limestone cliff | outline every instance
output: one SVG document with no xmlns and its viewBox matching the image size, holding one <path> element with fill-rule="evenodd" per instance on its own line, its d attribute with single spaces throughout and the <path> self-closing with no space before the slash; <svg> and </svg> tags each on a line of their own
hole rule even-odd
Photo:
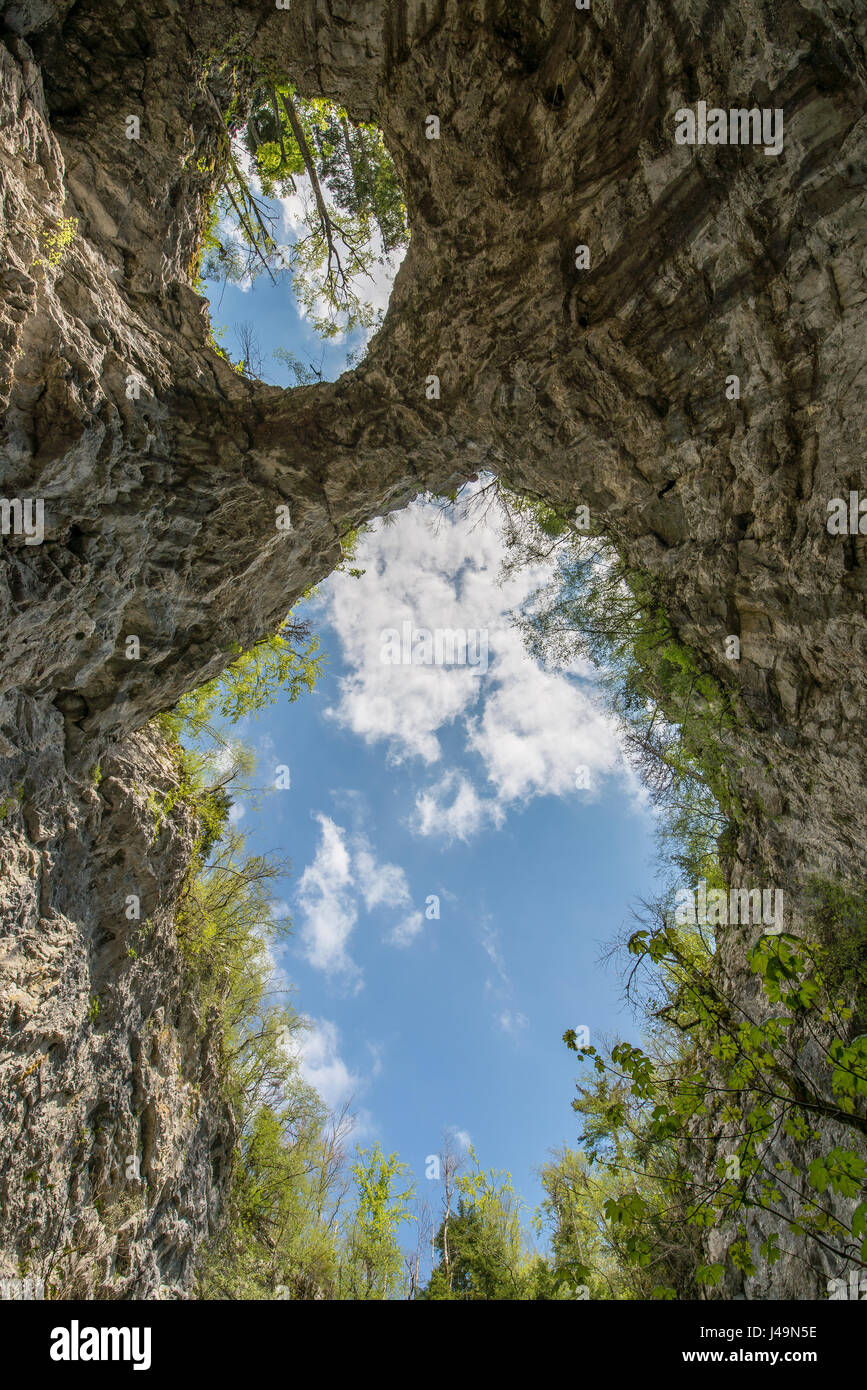
<svg viewBox="0 0 867 1390">
<path fill-rule="evenodd" d="M 0 1276 L 15 1276 L 21 1265 L 66 1298 L 156 1297 L 185 1291 L 192 1281 L 194 1253 L 219 1210 L 234 1140 L 232 1118 L 221 1098 L 211 1019 L 198 1018 L 182 986 L 182 964 L 174 937 L 174 905 L 191 854 L 192 826 L 182 811 L 159 818 L 153 805 L 176 785 L 175 770 L 159 739 L 147 732 L 131 736 L 106 755 L 87 784 L 68 778 L 63 763 L 62 718 L 56 711 L 37 727 L 34 712 L 21 705 L 16 750 L 5 760 L 20 780 L 4 804 L 0 910 L 4 926 L 0 956 L 0 1103 L 2 1107 L 0 1198 L 3 1237 Z"/>
<path fill-rule="evenodd" d="M 0 495 L 45 500 L 45 542 L 9 534 L 0 546 L 0 785 L 4 924 L 2 1241 L 12 1264 L 25 1251 L 27 1225 L 93 1252 L 81 1288 L 144 1293 L 188 1288 L 191 1250 L 218 1201 L 231 1121 L 208 1104 L 208 1036 L 178 994 L 169 925 L 191 831 L 172 823 L 154 845 L 139 791 L 172 775 L 145 722 L 282 617 L 291 599 L 332 569 L 346 528 L 484 468 L 559 504 L 585 503 L 628 559 L 658 580 L 674 629 L 734 700 L 739 718 L 727 737 L 728 776 L 738 825 L 730 876 L 782 885 L 795 905 L 806 872 L 864 879 L 865 538 L 827 533 L 827 502 L 862 484 L 867 373 L 864 207 L 867 14 L 856 0 L 720 3 L 716 0 L 593 0 L 586 12 L 559 0 L 294 0 L 288 12 L 267 4 L 23 0 L 5 6 L 0 54 L 0 394 L 4 403 Z M 384 324 L 363 364 L 337 382 L 286 392 L 240 379 L 208 346 L 206 316 L 189 278 L 205 204 L 220 157 L 218 108 L 243 99 L 249 60 L 266 61 L 383 128 L 406 192 L 413 239 Z M 674 143 L 674 111 L 698 103 L 784 110 L 784 151 Z M 747 1295 L 822 1297 L 826 1269 L 785 1262 Z M 121 903 L 141 883 L 154 933 L 147 953 L 132 961 Z M 141 1210 L 106 1219 L 122 1158 L 142 1155 Z M 52 1187 L 27 1183 L 49 1154 Z M 274 527 L 277 505 L 290 505 L 292 533 Z M 725 966 L 738 979 L 742 944 L 732 941 Z M 726 660 L 727 635 L 740 636 L 741 660 Z M 440 376 L 441 400 L 426 399 L 427 375 Z M 427 115 L 440 117 L 440 140 L 425 138 Z M 126 659 L 128 635 L 140 638 L 141 659 Z M 140 139 L 126 139 L 127 116 L 140 118 Z M 576 246 L 589 248 L 589 269 L 576 268 Z M 740 398 L 726 398 L 728 376 L 739 376 Z"/>
</svg>

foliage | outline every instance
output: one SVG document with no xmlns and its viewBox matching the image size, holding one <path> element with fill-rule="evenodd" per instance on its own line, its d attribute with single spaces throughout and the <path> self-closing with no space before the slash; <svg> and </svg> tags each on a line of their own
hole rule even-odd
<svg viewBox="0 0 867 1390">
<path fill-rule="evenodd" d="M 194 812 L 199 826 L 192 866 L 176 910 L 176 934 L 183 961 L 185 989 L 219 1054 L 219 1095 L 231 1108 L 237 1130 L 229 1199 L 220 1224 L 201 1254 L 198 1291 L 202 1299 L 388 1299 L 403 1292 L 403 1254 L 397 1238 L 411 1192 L 396 1189 L 406 1169 L 396 1156 L 362 1150 L 350 1171 L 346 1158 L 347 1111 L 331 1115 L 300 1073 L 305 1020 L 285 1003 L 275 1003 L 273 953 L 289 934 L 289 918 L 276 915 L 270 885 L 290 868 L 273 855 L 247 854 L 243 835 L 229 824 L 230 788 L 254 770 L 251 752 L 225 735 L 224 726 L 273 703 L 282 690 L 292 701 L 314 686 L 322 660 L 306 626 L 288 620 L 273 638 L 265 639 L 157 720 L 176 752 L 178 781 L 151 803 L 158 825 L 181 804 Z M 356 1180 L 356 1203 L 345 1205 L 350 1176 Z M 355 536 L 345 537 L 345 556 L 351 557 Z"/>
<path fill-rule="evenodd" d="M 277 918 L 267 885 L 285 867 L 261 856 L 244 854 L 243 836 L 230 830 L 215 859 L 188 884 L 177 919 L 178 938 L 186 964 L 186 988 L 191 991 L 212 1035 L 219 1040 L 221 1094 L 232 1108 L 238 1132 L 228 1207 L 221 1225 L 206 1250 L 199 1273 L 201 1298 L 315 1298 L 329 1296 L 334 1286 L 337 1253 L 331 1225 L 341 1196 L 341 1133 L 330 1122 L 322 1103 L 300 1075 L 300 1046 L 306 1023 L 289 1005 L 271 1003 L 274 991 L 272 950 L 288 935 L 288 918 Z"/>
<path fill-rule="evenodd" d="M 409 1171 L 396 1153 L 385 1157 L 378 1142 L 369 1150 L 359 1149 L 357 1160 L 350 1168 L 356 1184 L 357 1201 L 345 1231 L 339 1275 L 340 1298 L 367 1301 L 393 1298 L 403 1292 L 403 1254 L 397 1237 L 401 1225 L 412 1220 L 408 1205 L 413 1195 L 412 1186 L 397 1190 Z"/>
<path fill-rule="evenodd" d="M 155 722 L 173 747 L 178 769 L 178 782 L 163 793 L 149 791 L 149 802 L 155 825 L 155 834 L 177 806 L 189 806 L 198 821 L 197 868 L 201 867 L 224 832 L 233 801 L 231 792 L 249 789 L 256 762 L 251 749 L 229 735 L 226 727 L 275 703 L 282 693 L 292 702 L 313 689 L 324 660 L 316 637 L 310 635 L 308 624 L 293 621 L 290 615 L 274 635 L 262 639 L 246 652 L 234 648 L 240 653 L 221 673 L 182 697 L 173 708 L 158 715 Z"/>
<path fill-rule="evenodd" d="M 267 886 L 275 866 L 244 851 L 242 837 L 227 828 L 228 782 L 205 782 L 191 749 L 184 786 L 202 821 L 197 865 L 178 916 L 178 937 L 200 1011 L 221 1038 L 222 1088 L 240 1122 L 230 1208 L 202 1266 L 202 1297 L 386 1300 L 407 1296 L 436 1301 L 697 1298 L 720 1286 L 733 1271 L 749 1276 L 787 1254 L 786 1233 L 803 1249 L 812 1244 L 843 1267 L 867 1263 L 864 1139 L 867 1128 L 867 1034 L 863 1030 L 867 901 L 847 885 L 812 880 L 808 929 L 755 936 L 744 956 L 753 989 L 735 988 L 721 963 L 716 935 L 703 925 L 676 922 L 671 883 L 641 911 L 622 945 L 628 968 L 626 993 L 643 1012 L 647 1037 L 602 1048 L 580 1045 L 572 1029 L 563 1038 L 590 1077 L 576 1088 L 580 1149 L 562 1149 L 539 1171 L 545 1194 L 534 1225 L 549 1241 L 544 1255 L 529 1241 L 509 1174 L 483 1170 L 470 1149 L 471 1171 L 447 1168 L 443 1207 L 433 1243 L 434 1261 L 426 1285 L 404 1279 L 401 1235 L 412 1220 L 406 1166 L 376 1145 L 347 1166 L 341 1118 L 330 1117 L 301 1078 L 298 1057 L 304 1022 L 292 1009 L 270 1005 L 270 951 L 289 924 L 274 919 Z M 557 576 L 520 617 L 527 641 L 544 660 L 592 659 L 661 816 L 662 840 L 677 874 L 725 888 L 724 852 L 741 809 L 726 774 L 727 740 L 736 715 L 725 694 L 671 630 L 656 586 L 618 561 L 598 536 L 579 534 L 559 509 L 511 498 L 512 564 L 557 556 Z M 315 679 L 316 651 L 283 631 L 176 707 L 167 726 L 200 738 L 214 719 L 236 719 L 271 702 L 282 685 L 293 699 Z M 705 1241 L 711 1227 L 727 1235 L 720 1258 L 708 1263 Z M 771 1159 L 771 1143 L 780 1132 L 790 1139 L 789 1157 Z M 758 1242 L 748 1236 L 747 1218 L 771 1231 Z M 829 1195 L 850 1203 L 831 1212 Z M 347 559 L 356 538 L 343 538 Z M 814 1062 L 802 1063 L 807 1042 Z"/>
<path fill-rule="evenodd" d="M 638 1003 L 639 977 L 647 991 L 641 1001 L 649 1036 L 643 1047 L 620 1041 L 603 1052 L 580 1046 L 572 1029 L 563 1040 L 596 1074 L 572 1102 L 582 1121 L 581 1143 L 595 1178 L 582 1176 L 581 1221 L 602 1204 L 607 1233 L 602 1240 L 635 1297 L 693 1297 L 722 1281 L 728 1267 L 747 1275 L 783 1256 L 776 1230 L 755 1248 L 747 1236 L 746 1213 L 767 1213 L 804 1246 L 813 1243 L 844 1267 L 867 1260 L 867 1203 L 855 1207 L 847 1217 L 832 1213 L 822 1195 L 829 1191 L 854 1201 L 864 1184 L 867 1082 L 867 1035 L 863 1034 L 864 945 L 867 934 L 867 900 L 848 887 L 812 882 L 812 920 L 802 936 L 788 932 L 759 935 L 745 955 L 755 983 L 752 992 L 733 988 L 709 929 L 675 922 L 671 881 L 655 903 L 647 903 L 623 946 L 631 959 L 626 992 Z M 676 874 L 725 888 L 722 858 L 742 809 L 726 772 L 727 736 L 736 716 L 727 698 L 691 652 L 675 639 L 654 582 L 627 567 L 599 537 L 579 533 L 557 509 L 509 497 L 513 566 L 556 556 L 557 575 L 520 617 L 527 643 L 540 658 L 568 663 L 583 656 L 598 665 L 611 706 L 622 722 L 625 742 L 662 816 L 662 844 L 671 854 Z M 711 1226 L 730 1232 L 724 1260 L 702 1263 L 703 1232 Z M 779 1131 L 791 1138 L 793 1158 L 770 1160 L 771 1143 Z M 828 1123 L 852 1141 L 828 1145 Z M 580 1254 L 575 1265 L 589 1277 L 598 1266 Z M 816 1060 L 804 1066 L 805 1045 Z"/>
<path fill-rule="evenodd" d="M 277 74 L 261 69 L 254 74 L 250 111 L 237 145 L 232 112 L 227 113 L 218 192 L 203 226 L 197 276 L 235 281 L 289 270 L 295 295 L 321 336 L 328 338 L 377 325 L 379 317 L 358 286 L 371 278 L 375 267 L 409 242 L 403 197 L 380 131 L 374 126 L 350 121 L 346 110 L 322 99 L 307 100 Z M 301 227 L 291 246 L 278 243 L 273 199 L 294 197 L 301 203 Z"/>
<path fill-rule="evenodd" d="M 665 612 L 665 596 L 655 580 L 627 565 L 602 537 L 577 531 L 562 512 L 546 504 L 504 494 L 508 515 L 506 539 L 510 555 L 506 571 L 541 560 L 556 561 L 555 575 L 515 617 L 531 653 L 542 662 L 567 665 L 582 658 L 594 665 L 601 691 L 621 723 L 625 747 L 662 815 L 663 846 L 673 851 L 673 862 L 682 872 L 684 854 L 699 877 L 714 874 L 718 839 L 739 807 L 726 771 L 726 735 L 735 718 L 727 695 L 701 666 L 695 654 L 676 638 Z"/>
<path fill-rule="evenodd" d="M 42 234 L 42 239 L 47 265 L 58 266 L 75 238 L 79 227 L 78 219 L 72 217 L 59 219 L 56 229 L 47 228 Z"/>
<path fill-rule="evenodd" d="M 310 635 L 308 625 L 287 618 L 275 634 L 261 639 L 245 652 L 237 645 L 232 649 L 239 654 L 221 673 L 180 699 L 174 709 L 161 717 L 162 726 L 177 737 L 183 731 L 187 738 L 196 738 L 211 729 L 216 718 L 234 723 L 249 714 L 255 715 L 262 709 L 273 705 L 282 693 L 294 702 L 303 692 L 311 692 L 320 674 L 324 657 L 320 651 L 318 638 Z"/>
<path fill-rule="evenodd" d="M 243 836 L 230 822 L 231 799 L 255 771 L 252 752 L 227 732 L 233 723 L 274 703 L 282 692 L 292 701 L 313 688 L 323 660 L 306 625 L 287 619 L 276 634 L 260 642 L 156 719 L 175 757 L 177 777 L 165 792 L 149 794 L 157 828 L 180 808 L 192 813 L 198 825 L 191 866 L 176 908 L 175 931 L 183 965 L 185 991 L 217 1053 L 219 1098 L 231 1109 L 237 1133 L 228 1203 L 219 1226 L 201 1253 L 198 1293 L 204 1299 L 322 1298 L 334 1296 L 338 1247 L 334 1227 L 346 1185 L 344 1157 L 345 1116 L 331 1116 L 301 1075 L 300 1048 L 307 1022 L 279 997 L 286 992 L 274 982 L 274 952 L 288 936 L 290 920 L 277 914 L 272 895 L 273 881 L 289 872 L 289 864 L 273 855 L 248 854 Z"/>
<path fill-rule="evenodd" d="M 858 1146 L 825 1149 L 817 1121 L 833 1121 L 857 1140 L 865 1133 L 864 1100 L 867 1095 L 867 1038 L 849 1036 L 850 1006 L 828 992 L 821 949 L 787 933 L 762 936 L 746 955 L 749 968 L 762 982 L 766 1005 L 749 1010 L 725 986 L 709 955 L 696 949 L 696 937 L 662 917 L 652 929 L 633 933 L 628 950 L 658 967 L 668 1001 L 656 1012 L 681 1038 L 680 1046 L 616 1044 L 605 1058 L 592 1047 L 579 1049 L 569 1032 L 564 1041 L 584 1060 L 593 1060 L 596 1083 L 579 1087 L 575 1107 L 584 1122 L 582 1137 L 592 1161 L 601 1161 L 611 1173 L 631 1172 L 636 1179 L 608 1204 L 607 1216 L 622 1232 L 626 1259 L 681 1296 L 694 1296 L 672 1267 L 683 1269 L 677 1232 L 720 1225 L 736 1232 L 728 1246 L 728 1262 L 748 1275 L 757 1272 L 757 1257 L 773 1264 L 782 1253 L 774 1240 L 755 1252 L 747 1241 L 744 1216 L 749 1211 L 770 1213 L 802 1241 L 813 1241 L 844 1264 L 867 1258 L 867 1245 L 860 1239 L 857 1212 L 848 1223 L 835 1217 L 819 1197 L 828 1188 L 849 1198 L 858 1195 L 867 1167 Z M 770 1160 L 770 1141 L 780 1131 L 792 1138 L 798 1159 Z M 725 1269 L 697 1264 L 692 1274 L 697 1284 L 719 1281 Z M 805 1035 L 821 1057 L 819 1067 L 806 1071 L 800 1059 Z"/>
<path fill-rule="evenodd" d="M 845 992 L 853 1004 L 853 1027 L 859 1032 L 867 1029 L 867 897 L 843 883 L 824 880 L 816 875 L 809 877 L 806 886 L 815 931 L 823 952 L 824 971 L 831 992 Z"/>
<path fill-rule="evenodd" d="M 539 1171 L 545 1195 L 537 1216 L 537 1229 L 547 1228 L 550 1240 L 552 1277 L 554 1286 L 565 1291 L 586 1290 L 586 1298 L 626 1300 L 634 1295 L 634 1281 L 625 1266 L 616 1231 L 606 1220 L 606 1202 L 617 1193 L 617 1180 L 613 1175 L 592 1168 L 584 1153 L 562 1146 Z"/>
<path fill-rule="evenodd" d="M 433 1244 L 440 1257 L 419 1297 L 435 1301 L 482 1301 L 550 1299 L 564 1296 L 548 1262 L 528 1244 L 522 1224 L 523 1205 L 514 1192 L 510 1174 L 481 1168 L 472 1147 L 468 1150 L 473 1170 L 456 1176 L 458 1200 L 455 1212 L 446 1207 Z"/>
</svg>

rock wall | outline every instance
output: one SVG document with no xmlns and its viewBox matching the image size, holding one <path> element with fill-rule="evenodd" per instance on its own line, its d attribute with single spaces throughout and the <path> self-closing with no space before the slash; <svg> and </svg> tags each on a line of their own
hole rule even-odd
<svg viewBox="0 0 867 1390">
<path fill-rule="evenodd" d="M 63 763 L 63 718 L 53 709 L 41 722 L 32 704 L 18 705 L 17 748 L 5 759 L 19 783 L 3 803 L 3 841 L 0 853 L 0 1039 L 0 1278 L 27 1272 L 67 1299 L 181 1296 L 191 1285 L 196 1249 L 219 1213 L 234 1143 L 233 1119 L 221 1098 L 214 1021 L 198 1017 L 182 987 L 182 965 L 174 935 L 174 906 L 190 859 L 194 827 L 182 809 L 160 820 L 153 806 L 177 785 L 174 767 L 157 737 L 145 731 L 114 747 L 84 784 L 69 778 Z"/>
<path fill-rule="evenodd" d="M 155 856 L 130 783 L 170 775 L 144 723 L 278 621 L 296 595 L 332 569 L 346 528 L 483 469 L 558 503 L 586 503 L 626 557 L 657 578 L 674 628 L 736 702 L 728 770 L 738 829 L 731 880 L 775 882 L 795 904 L 806 872 L 864 879 L 865 537 L 828 534 L 827 503 L 862 483 L 866 379 L 864 200 L 867 16 L 856 0 L 806 0 L 772 7 L 757 0 L 593 0 L 586 12 L 559 0 L 295 0 L 287 12 L 270 4 L 25 1 L 5 6 L 0 54 L 0 393 L 4 405 L 0 496 L 45 499 L 44 543 L 9 534 L 0 544 L 0 798 L 11 806 L 2 822 L 5 958 L 16 1002 L 4 1014 L 11 1053 L 0 1098 L 10 1114 L 3 1231 L 12 1260 L 21 1254 L 19 1203 L 37 1156 L 52 1152 L 57 1193 L 26 1206 L 46 1232 L 59 1200 L 64 1225 L 109 1251 L 92 1288 L 120 1270 L 125 1289 L 188 1288 L 190 1243 L 204 1230 L 221 1183 L 206 1154 L 226 1152 L 228 1117 L 201 1112 L 191 1145 L 186 1091 L 208 1068 L 169 972 L 171 903 L 183 873 L 184 831 Z M 208 346 L 205 310 L 189 279 L 205 203 L 220 156 L 218 108 L 243 97 L 250 62 L 268 62 L 383 128 L 406 191 L 413 237 L 384 324 L 363 364 L 336 382 L 286 392 L 240 379 Z M 110 1237 L 76 1168 L 61 1097 L 111 1109 L 120 1147 L 94 1164 L 108 1172 L 160 1101 L 168 1108 L 150 1148 L 154 1187 L 133 1244 Z M 674 113 L 697 104 L 784 110 L 784 149 L 675 144 Z M 148 972 L 125 956 L 118 912 L 129 854 L 152 875 L 160 962 Z M 786 1264 L 748 1296 L 822 1296 L 825 1270 Z M 151 1011 L 161 1009 L 167 1042 L 137 1080 Z M 743 948 L 733 943 L 726 968 L 739 978 Z M 289 504 L 293 531 L 276 529 L 278 505 Z M 726 660 L 726 636 L 740 636 L 740 661 Z M 440 117 L 440 139 L 425 138 L 429 114 Z M 140 660 L 126 659 L 128 635 L 140 638 Z M 126 139 L 127 116 L 140 118 L 140 139 Z M 88 1022 L 88 998 L 102 991 L 99 1016 Z M 425 382 L 440 377 L 441 399 L 427 400 Z"/>
</svg>

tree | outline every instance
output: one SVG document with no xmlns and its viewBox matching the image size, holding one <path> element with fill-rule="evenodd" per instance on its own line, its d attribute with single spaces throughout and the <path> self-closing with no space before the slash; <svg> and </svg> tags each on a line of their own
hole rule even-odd
<svg viewBox="0 0 867 1390">
<path fill-rule="evenodd" d="M 855 937 L 864 943 L 867 908 L 826 884 L 815 885 L 818 918 L 845 897 L 848 941 L 843 946 L 785 932 L 762 934 L 746 952 L 746 963 L 759 985 L 747 1002 L 734 990 L 702 934 L 676 923 L 663 903 L 626 945 L 630 954 L 653 965 L 658 988 L 651 1005 L 652 1034 L 643 1048 L 619 1041 L 605 1058 L 592 1047 L 580 1049 L 581 1059 L 594 1061 L 595 1084 L 580 1087 L 574 1106 L 584 1119 L 583 1139 L 612 1173 L 630 1173 L 630 1183 L 606 1202 L 606 1217 L 617 1231 L 625 1260 L 641 1269 L 669 1270 L 669 1279 L 656 1281 L 651 1291 L 658 1297 L 695 1297 L 695 1287 L 714 1287 L 733 1269 L 748 1277 L 783 1257 L 785 1233 L 797 1236 L 800 1258 L 810 1258 L 811 1248 L 833 1256 L 840 1269 L 867 1267 L 867 1201 L 858 1203 L 867 1173 L 862 1144 L 867 1128 L 867 1037 L 852 1026 L 864 999 L 843 965 Z M 724 1259 L 702 1263 L 700 1233 L 711 1226 L 728 1233 Z M 788 1157 L 779 1161 L 769 1141 L 782 1132 L 793 1142 Z M 763 1239 L 749 1238 L 747 1214 L 760 1232 L 763 1212 L 771 1217 Z M 833 1121 L 834 1141 L 825 1140 L 818 1120 Z M 834 1211 L 827 1200 L 832 1194 L 848 1200 Z M 811 1065 L 803 1065 L 804 1039 L 811 1044 Z M 565 1038 L 576 1053 L 574 1034 Z"/>
<path fill-rule="evenodd" d="M 397 1237 L 401 1225 L 412 1220 L 408 1205 L 414 1194 L 411 1187 L 396 1190 L 409 1169 L 395 1153 L 385 1157 L 378 1142 L 369 1150 L 359 1149 L 357 1161 L 351 1168 L 356 1184 L 356 1206 L 346 1226 L 341 1254 L 340 1279 L 340 1298 L 355 1300 L 380 1300 L 398 1297 L 404 1291 L 403 1272 L 403 1254 Z"/>
<path fill-rule="evenodd" d="M 534 1254 L 525 1247 L 521 1224 L 522 1203 L 516 1198 L 509 1173 L 482 1170 L 471 1147 L 469 1154 L 475 1169 L 456 1178 L 458 1201 L 456 1210 L 444 1216 L 434 1241 L 441 1258 L 433 1270 L 423 1296 L 427 1300 L 491 1301 L 505 1299 L 524 1299 L 535 1295 L 538 1275 Z M 446 1267 L 446 1248 L 450 1252 Z"/>
<path fill-rule="evenodd" d="M 282 693 L 292 702 L 305 691 L 311 692 L 321 671 L 323 659 L 317 636 L 311 636 L 308 623 L 293 621 L 290 614 L 273 635 L 262 638 L 246 651 L 236 648 L 237 656 L 219 675 L 205 682 L 180 700 L 164 720 L 175 733 L 183 732 L 187 738 L 197 738 L 214 729 L 214 718 L 231 723 L 274 704 Z"/>
<path fill-rule="evenodd" d="M 593 1170 L 581 1152 L 562 1146 L 541 1169 L 539 1174 L 545 1194 L 537 1218 L 537 1230 L 547 1229 L 551 1252 L 552 1282 L 557 1291 L 568 1297 L 621 1299 L 631 1297 L 630 1282 L 611 1235 L 604 1213 L 604 1203 L 616 1188 L 606 1172 Z"/>
<path fill-rule="evenodd" d="M 244 836 L 228 822 L 231 794 L 253 771 L 253 752 L 226 734 L 223 727 L 272 703 L 282 691 L 293 701 L 314 685 L 322 659 L 306 625 L 287 619 L 278 632 L 239 656 L 223 673 L 186 696 L 158 721 L 170 738 L 179 768 L 178 786 L 153 809 L 161 819 L 182 802 L 193 811 L 200 825 L 189 872 L 176 909 L 176 933 L 184 970 L 184 984 L 219 1052 L 221 1098 L 231 1106 L 237 1131 L 230 1191 L 221 1223 L 201 1255 L 198 1296 L 208 1299 L 333 1298 L 339 1277 L 336 1226 L 348 1183 L 344 1141 L 351 1122 L 346 1109 L 332 1116 L 301 1075 L 300 1056 L 306 1021 L 286 1003 L 277 1003 L 272 951 L 290 932 L 290 918 L 276 915 L 270 884 L 290 867 L 275 855 L 246 854 Z"/>
<path fill-rule="evenodd" d="M 443 1136 L 443 1146 L 438 1156 L 443 1185 L 443 1218 L 439 1237 L 443 1260 L 443 1270 L 447 1285 L 451 1289 L 451 1264 L 450 1229 L 453 1201 L 457 1176 L 465 1162 L 465 1157 L 457 1142 L 453 1131 L 447 1129 Z"/>
<path fill-rule="evenodd" d="M 421 1292 L 420 1271 L 423 1254 L 432 1246 L 433 1222 L 430 1207 L 427 1201 L 416 1198 L 414 1219 L 416 1230 L 416 1243 L 414 1248 L 404 1254 L 406 1296 L 408 1301 L 416 1299 Z"/>
<path fill-rule="evenodd" d="M 248 319 L 235 326 L 235 338 L 241 355 L 239 365 L 245 376 L 257 379 L 264 375 L 264 360 L 255 327 Z"/>
<path fill-rule="evenodd" d="M 200 1017 L 219 1047 L 220 1093 L 232 1109 L 237 1131 L 230 1192 L 220 1225 L 203 1253 L 198 1279 L 201 1298 L 334 1298 L 338 1277 L 338 1250 L 335 1229 L 348 1184 L 344 1143 L 350 1122 L 346 1109 L 332 1116 L 301 1075 L 300 1058 L 306 1022 L 290 1005 L 276 1003 L 271 951 L 289 932 L 288 918 L 276 916 L 268 885 L 283 868 L 272 856 L 245 855 L 243 835 L 230 828 L 210 860 L 187 883 L 177 913 L 177 934 L 184 965 L 185 987 L 194 997 Z"/>
<path fill-rule="evenodd" d="M 813 912 L 817 924 L 833 918 L 837 929 L 822 940 L 814 923 L 795 934 L 763 920 L 744 952 L 742 972 L 754 982 L 735 987 L 719 949 L 720 928 L 677 918 L 673 884 L 704 879 L 709 897 L 730 900 L 724 867 L 741 807 L 726 770 L 734 714 L 727 697 L 689 649 L 676 641 L 653 583 L 621 562 L 597 537 L 584 536 L 557 509 L 511 498 L 512 565 L 556 556 L 557 570 L 550 584 L 530 601 L 521 619 L 529 646 L 543 659 L 566 661 L 583 654 L 601 670 L 601 686 L 624 729 L 626 745 L 661 814 L 660 844 L 677 872 L 620 944 L 629 961 L 625 990 L 644 1015 L 648 1035 L 642 1048 L 621 1040 L 605 1052 L 579 1045 L 572 1029 L 563 1038 L 584 1064 L 592 1060 L 596 1075 L 574 1101 L 588 1158 L 604 1170 L 603 1189 L 582 1179 L 585 1203 L 607 1187 L 603 1207 L 608 1243 L 636 1296 L 694 1297 L 735 1271 L 747 1277 L 781 1259 L 780 1229 L 796 1236 L 809 1259 L 811 1245 L 846 1267 L 867 1260 L 867 1202 L 851 1208 L 867 1173 L 862 1143 L 867 1130 L 867 1040 L 857 1019 L 864 1016 L 864 979 L 851 971 L 838 979 L 841 955 L 850 962 L 864 938 L 867 909 L 856 894 L 819 882 Z M 725 1259 L 704 1263 L 702 1231 L 713 1225 L 726 1234 Z M 795 1146 L 781 1158 L 773 1141 L 782 1132 Z M 820 1119 L 834 1123 L 834 1139 L 823 1143 Z"/>
<path fill-rule="evenodd" d="M 360 283 L 371 278 L 373 267 L 407 245 L 409 236 L 402 193 L 379 129 L 350 121 L 346 110 L 322 99 L 304 100 L 293 85 L 261 70 L 252 95 L 251 109 L 241 139 L 244 160 L 235 150 L 230 132 L 225 135 L 221 192 L 205 236 L 203 273 L 210 278 L 236 279 L 289 269 L 297 297 L 323 338 L 374 326 L 378 315 L 363 296 Z M 289 247 L 279 245 L 272 200 L 294 196 L 302 201 L 302 228 Z M 242 352 L 245 371 L 251 370 L 247 351 Z M 257 180 L 261 197 L 253 189 Z"/>
</svg>

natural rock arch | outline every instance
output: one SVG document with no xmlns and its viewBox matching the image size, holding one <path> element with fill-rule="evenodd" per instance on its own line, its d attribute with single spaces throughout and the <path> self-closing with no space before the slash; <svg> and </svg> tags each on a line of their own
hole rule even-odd
<svg viewBox="0 0 867 1390">
<path fill-rule="evenodd" d="M 593 0 L 588 11 L 559 0 L 294 0 L 288 12 L 268 3 L 77 5 L 52 0 L 8 6 L 0 62 L 0 147 L 6 266 L 0 308 L 0 393 L 6 410 L 0 470 L 2 495 L 45 498 L 45 543 L 4 537 L 0 561 L 3 609 L 0 794 L 23 785 L 21 821 L 8 834 L 6 910 L 36 940 L 51 922 L 85 967 L 132 858 L 167 914 L 183 868 L 183 836 L 159 857 L 135 841 L 133 782 L 167 775 L 158 750 L 139 737 L 106 752 L 281 618 L 292 599 L 335 566 L 342 532 L 428 488 L 445 489 L 482 468 L 556 503 L 586 503 L 629 560 L 659 581 L 673 627 L 737 703 L 729 771 L 741 808 L 732 880 L 761 867 L 779 883 L 797 883 L 805 867 L 857 880 L 864 870 L 864 538 L 828 535 L 825 506 L 861 482 L 867 393 L 863 225 L 867 21 L 845 0 L 808 0 L 784 6 L 699 0 Z M 336 382 L 285 391 L 241 379 L 206 346 L 207 322 L 188 278 L 218 143 L 216 107 L 243 93 L 245 59 L 265 61 L 383 128 L 406 192 L 413 238 L 382 328 L 362 365 Z M 783 108 L 785 150 L 674 145 L 674 111 L 702 100 L 723 107 Z M 206 1124 L 187 1216 L 188 1250 L 147 1277 L 183 1280 L 204 1215 Z M 72 216 L 79 230 L 61 261 L 48 264 L 45 233 Z M 85 774 L 99 757 L 114 770 L 97 797 Z M 294 525 L 288 537 L 274 527 L 275 507 L 288 502 Z M 123 638 L 140 636 L 141 660 L 127 661 Z M 235 81 L 213 69 L 219 56 L 236 59 Z M 726 635 L 740 635 L 740 662 L 726 660 Z M 126 115 L 140 115 L 141 140 L 125 138 Z M 125 394 L 131 372 L 147 384 L 138 401 Z M 427 115 L 440 117 L 441 139 L 426 139 Z M 426 399 L 428 375 L 441 378 L 441 399 Z M 590 269 L 576 269 L 576 245 L 590 248 Z M 740 377 L 740 400 L 725 398 L 728 375 Z"/>
</svg>

